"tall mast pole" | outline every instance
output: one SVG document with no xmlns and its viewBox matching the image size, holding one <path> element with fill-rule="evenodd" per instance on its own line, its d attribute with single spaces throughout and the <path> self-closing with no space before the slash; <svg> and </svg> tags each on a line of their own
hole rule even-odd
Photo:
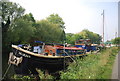
<svg viewBox="0 0 120 81">
<path fill-rule="evenodd" d="M 104 42 L 104 9 L 103 12 L 102 16 L 103 14 L 103 44 Z"/>
<path fill-rule="evenodd" d="M 115 34 L 115 38 L 117 38 L 117 31 Z"/>
</svg>

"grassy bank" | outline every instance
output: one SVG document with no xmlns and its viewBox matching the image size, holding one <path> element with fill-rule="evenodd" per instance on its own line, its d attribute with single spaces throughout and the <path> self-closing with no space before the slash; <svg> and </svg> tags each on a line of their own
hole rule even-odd
<svg viewBox="0 0 120 81">
<path fill-rule="evenodd" d="M 79 59 L 79 57 L 76 61 L 76 63 L 71 63 L 66 72 L 61 71 L 63 72 L 61 72 L 61 77 L 59 78 L 64 79 L 109 79 L 111 78 L 112 68 L 114 61 L 115 57 L 118 53 L 118 49 L 115 47 L 111 48 L 109 48 L 100 52 L 101 53 L 95 54 L 90 54 L 86 57 L 82 59 Z"/>
</svg>

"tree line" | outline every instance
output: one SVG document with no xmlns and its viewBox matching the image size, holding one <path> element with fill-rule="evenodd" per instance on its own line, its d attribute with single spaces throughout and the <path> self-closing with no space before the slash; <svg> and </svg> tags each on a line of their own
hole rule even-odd
<svg viewBox="0 0 120 81">
<path fill-rule="evenodd" d="M 11 44 L 15 44 L 30 43 L 30 44 L 37 40 L 50 43 L 63 43 L 65 40 L 67 43 L 74 44 L 75 41 L 81 39 L 90 39 L 91 41 L 91 43 L 95 43 L 99 44 L 101 41 L 102 37 L 98 34 L 92 32 L 86 29 L 76 34 L 70 33 L 65 33 L 64 28 L 65 30 L 65 23 L 61 17 L 57 14 L 52 14 L 45 18 L 46 19 L 36 21 L 33 16 L 32 13 L 26 14 L 25 13 L 25 9 L 21 6 L 18 4 L 11 2 L 1 2 L 0 5 L 1 5 L 0 10 L 3 12 L 1 13 L 0 13 L 2 20 L 1 25 L 2 23 L 2 38 L 3 50 L 7 48 L 10 48 Z"/>
<path fill-rule="evenodd" d="M 75 34 L 71 33 L 67 33 L 66 36 L 66 42 L 72 44 L 74 44 L 76 40 L 85 39 L 90 39 L 91 41 L 91 43 L 96 44 L 100 44 L 100 43 L 102 39 L 102 38 L 99 34 L 95 33 L 92 32 L 86 29 L 85 29 L 80 32 Z"/>
<path fill-rule="evenodd" d="M 120 45 L 120 37 L 117 37 L 113 39 L 110 41 L 114 44 Z"/>
<path fill-rule="evenodd" d="M 0 10 L 3 12 L 1 13 L 0 13 L 2 20 L 1 24 L 2 26 L 2 38 L 3 50 L 10 47 L 11 44 L 16 44 L 27 43 L 31 43 L 35 41 L 36 40 L 47 42 L 51 42 L 62 43 L 62 42 L 65 38 L 65 30 L 64 32 L 65 27 L 64 24 L 65 24 L 62 18 L 57 14 L 52 14 L 46 18 L 45 19 L 36 21 L 33 16 L 32 13 L 26 14 L 25 13 L 25 9 L 21 6 L 18 4 L 11 2 L 2 2 L 1 0 L 0 5 L 1 5 Z"/>
</svg>

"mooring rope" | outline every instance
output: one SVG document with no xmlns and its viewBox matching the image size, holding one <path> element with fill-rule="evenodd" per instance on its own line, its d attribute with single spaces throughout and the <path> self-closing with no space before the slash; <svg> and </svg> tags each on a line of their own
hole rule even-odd
<svg viewBox="0 0 120 81">
<path fill-rule="evenodd" d="M 5 72 L 5 73 L 2 78 L 2 81 L 4 79 L 10 68 L 12 64 L 10 63 L 6 71 Z M 15 54 L 16 56 L 16 54 L 18 50 L 16 50 Z"/>
<path fill-rule="evenodd" d="M 4 79 L 10 68 L 11 64 L 10 63 L 4 75 L 3 76 L 2 81 Z"/>
</svg>

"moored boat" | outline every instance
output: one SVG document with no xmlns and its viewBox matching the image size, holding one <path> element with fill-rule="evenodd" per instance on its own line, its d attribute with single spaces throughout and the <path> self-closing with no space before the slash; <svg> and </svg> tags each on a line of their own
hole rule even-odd
<svg viewBox="0 0 120 81">
<path fill-rule="evenodd" d="M 49 72 L 58 71 L 58 70 L 62 70 L 67 63 L 67 62 L 71 62 L 75 60 L 72 58 L 78 56 L 82 56 L 84 55 L 84 51 L 86 51 L 82 48 L 72 47 L 67 47 L 64 45 L 56 45 L 58 44 L 51 45 L 43 43 L 41 44 L 43 45 L 37 45 L 33 46 L 27 45 L 12 45 L 13 51 L 13 53 L 11 53 L 9 59 L 9 63 L 14 64 L 15 68 L 15 72 L 18 74 L 27 74 L 31 73 L 33 74 L 37 74 L 36 69 L 37 68 L 43 69 L 45 70 L 49 70 Z"/>
<path fill-rule="evenodd" d="M 98 50 L 97 46 L 99 45 L 96 44 L 92 44 L 90 39 L 81 39 L 76 41 L 75 42 L 75 47 L 82 48 L 86 50 L 86 52 L 94 51 Z"/>
</svg>

